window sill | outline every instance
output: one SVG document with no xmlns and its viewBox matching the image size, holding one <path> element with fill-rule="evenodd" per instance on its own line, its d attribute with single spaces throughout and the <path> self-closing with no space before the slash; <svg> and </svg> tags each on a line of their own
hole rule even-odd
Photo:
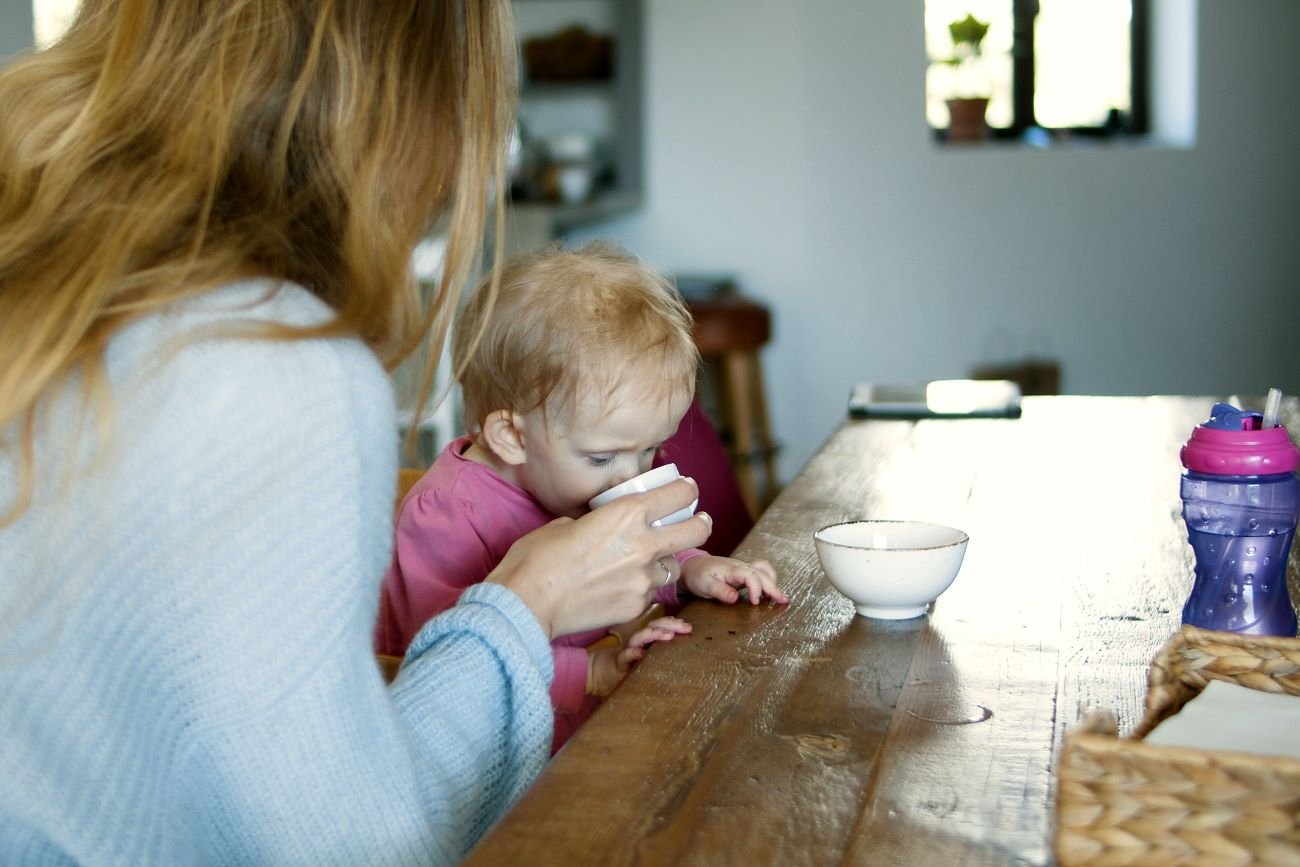
<svg viewBox="0 0 1300 867">
<path fill-rule="evenodd" d="M 1195 140 L 1152 133 L 1142 134 L 1083 134 L 1067 132 L 1050 132 L 1040 129 L 1018 136 L 995 134 L 976 140 L 949 140 L 943 137 L 943 131 L 931 129 L 932 140 L 936 148 L 943 151 L 968 152 L 987 150 L 1089 151 L 1124 150 L 1192 150 L 1195 146 Z"/>
</svg>

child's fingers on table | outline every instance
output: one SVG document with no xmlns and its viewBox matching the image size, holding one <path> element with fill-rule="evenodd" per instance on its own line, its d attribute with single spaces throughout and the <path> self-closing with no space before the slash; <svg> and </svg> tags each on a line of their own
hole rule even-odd
<svg viewBox="0 0 1300 867">
<path fill-rule="evenodd" d="M 740 597 L 734 585 L 742 584 L 738 577 L 733 577 L 734 568 L 732 562 L 719 557 L 720 563 L 712 564 L 705 570 L 698 572 L 687 586 L 695 595 L 730 604 L 736 602 Z"/>
<path fill-rule="evenodd" d="M 670 641 L 680 634 L 689 634 L 690 630 L 689 624 L 685 624 L 687 628 L 683 630 L 672 628 L 650 625 L 639 631 L 629 639 L 629 647 L 643 648 L 653 643 L 658 642 Z"/>
<path fill-rule="evenodd" d="M 748 564 L 743 564 L 731 574 L 734 581 L 734 586 L 743 586 L 747 592 L 751 604 L 757 605 L 765 595 L 775 601 L 782 602 L 789 601 L 776 585 L 775 581 L 765 570 L 761 570 L 754 565 Z"/>
<path fill-rule="evenodd" d="M 665 616 L 654 619 L 647 624 L 647 627 L 657 628 L 670 631 L 677 634 L 687 634 L 691 632 L 693 628 L 690 623 L 678 617 L 672 616 Z"/>
<path fill-rule="evenodd" d="M 710 575 L 709 579 L 710 583 L 708 588 L 707 597 L 730 604 L 737 602 L 740 597 L 737 586 L 743 586 L 743 581 L 735 580 L 729 577 L 725 578 L 720 578 Z"/>
<path fill-rule="evenodd" d="M 617 657 L 617 665 L 620 673 L 626 674 L 630 666 L 644 658 L 645 650 L 640 646 L 630 646 L 621 650 Z"/>
<path fill-rule="evenodd" d="M 643 631 L 640 645 L 643 647 L 653 643 L 672 640 L 678 634 L 668 629 L 653 627 L 649 627 Z"/>
<path fill-rule="evenodd" d="M 751 605 L 757 605 L 761 601 L 764 590 L 764 583 L 762 574 L 752 567 L 746 567 L 742 575 L 747 594 Z"/>
<path fill-rule="evenodd" d="M 760 576 L 763 593 L 772 600 L 779 603 L 787 603 L 789 598 L 778 585 L 774 568 L 766 561 L 756 561 L 753 567 Z"/>
</svg>

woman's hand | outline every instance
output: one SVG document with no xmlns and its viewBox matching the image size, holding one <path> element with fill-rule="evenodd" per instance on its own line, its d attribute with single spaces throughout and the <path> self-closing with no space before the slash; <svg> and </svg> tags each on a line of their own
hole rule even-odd
<svg viewBox="0 0 1300 867">
<path fill-rule="evenodd" d="M 650 522 L 687 506 L 699 495 L 692 479 L 684 478 L 646 493 L 624 496 L 576 520 L 562 517 L 517 541 L 486 580 L 501 584 L 515 592 L 537 617 L 549 637 L 629 621 L 643 611 L 666 576 L 658 559 L 704 543 L 712 529 L 712 519 L 703 511 L 680 523 L 654 528 Z"/>
</svg>

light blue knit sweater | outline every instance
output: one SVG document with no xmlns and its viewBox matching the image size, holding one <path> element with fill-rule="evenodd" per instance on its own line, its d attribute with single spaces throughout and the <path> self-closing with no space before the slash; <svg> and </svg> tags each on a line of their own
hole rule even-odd
<svg viewBox="0 0 1300 867">
<path fill-rule="evenodd" d="M 397 684 L 384 688 L 369 646 L 381 576 L 389 558 L 397 444 L 389 382 L 369 350 L 353 339 L 283 342 L 212 339 L 173 351 L 172 338 L 191 329 L 250 318 L 305 324 L 329 312 L 302 289 L 242 283 L 136 324 L 114 338 L 109 357 L 115 409 L 112 440 L 89 459 L 97 428 L 65 394 L 50 403 L 38 429 L 38 498 L 16 524 L 0 529 L 0 865 L 421 864 L 454 862 L 521 793 L 545 762 L 550 736 L 551 650 L 540 625 L 517 597 L 497 585 L 479 585 L 417 636 Z M 0 509 L 8 505 L 17 481 L 12 449 L 0 452 Z"/>
</svg>

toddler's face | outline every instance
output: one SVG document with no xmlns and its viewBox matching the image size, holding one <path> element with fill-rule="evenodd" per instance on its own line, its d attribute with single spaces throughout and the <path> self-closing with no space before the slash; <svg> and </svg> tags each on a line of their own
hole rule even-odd
<svg viewBox="0 0 1300 867">
<path fill-rule="evenodd" d="M 520 484 L 553 514 L 578 518 L 588 511 L 587 503 L 594 495 L 650 469 L 658 447 L 673 434 L 689 406 L 691 393 L 663 394 L 662 382 L 639 376 L 619 387 L 607 402 L 598 394 L 579 394 L 571 418 L 551 418 L 548 428 L 539 409 L 523 416 L 520 427 L 524 440 L 526 461 L 515 469 Z"/>
</svg>

